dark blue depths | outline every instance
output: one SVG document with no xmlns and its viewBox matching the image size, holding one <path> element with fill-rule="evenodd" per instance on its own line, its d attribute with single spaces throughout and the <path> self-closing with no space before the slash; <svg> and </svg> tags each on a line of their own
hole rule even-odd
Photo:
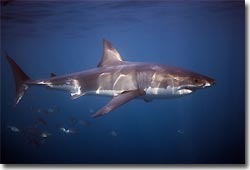
<svg viewBox="0 0 250 170">
<path fill-rule="evenodd" d="M 207 75 L 216 79 L 216 86 L 198 91 L 191 95 L 180 98 L 168 100 L 160 100 L 146 103 L 142 100 L 135 100 L 100 118 L 92 119 L 91 114 L 106 104 L 111 98 L 92 96 L 84 96 L 75 100 L 69 100 L 69 94 L 38 87 L 31 87 L 18 106 L 12 107 L 15 94 L 15 86 L 12 73 L 5 58 L 1 57 L 1 158 L 3 163 L 123 163 L 152 163 L 162 164 L 203 163 L 235 163 L 240 164 L 245 162 L 245 16 L 245 6 L 243 1 L 228 2 L 180 1 L 153 1 L 87 2 L 83 1 L 41 2 L 27 2 L 11 1 L 2 6 L 1 15 L 1 50 L 2 56 L 6 50 L 31 78 L 35 79 L 48 77 L 51 72 L 61 75 L 91 68 L 96 66 L 100 59 L 102 51 L 102 39 L 106 38 L 113 43 L 126 61 L 154 62 L 182 67 Z M 50 134 L 46 139 L 38 135 L 46 131 Z M 16 132 L 11 131 L 10 126 L 16 126 L 20 131 Z M 72 129 L 72 133 L 65 133 L 61 128 Z"/>
</svg>

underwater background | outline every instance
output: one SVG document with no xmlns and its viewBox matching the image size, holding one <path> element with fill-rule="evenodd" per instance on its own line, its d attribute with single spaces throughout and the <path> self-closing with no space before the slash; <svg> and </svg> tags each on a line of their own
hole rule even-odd
<svg viewBox="0 0 250 170">
<path fill-rule="evenodd" d="M 92 164 L 209 164 L 245 164 L 245 6 L 244 1 L 95 1 L 32 1 L 11 0 L 1 3 L 1 163 L 69 163 Z M 111 98 L 96 96 L 83 96 L 75 100 L 71 100 L 69 94 L 63 92 L 40 87 L 31 87 L 24 96 L 19 104 L 14 107 L 15 89 L 15 84 L 11 69 L 4 56 L 7 52 L 32 79 L 48 78 L 51 73 L 61 75 L 89 69 L 95 67 L 101 59 L 103 38 L 109 40 L 120 53 L 124 60 L 130 61 L 151 62 L 182 67 L 211 77 L 216 80 L 216 84 L 210 88 L 204 89 L 180 98 L 165 100 L 157 100 L 147 103 L 142 100 L 134 100 L 102 117 L 94 119 L 90 116 L 106 104 Z"/>
</svg>

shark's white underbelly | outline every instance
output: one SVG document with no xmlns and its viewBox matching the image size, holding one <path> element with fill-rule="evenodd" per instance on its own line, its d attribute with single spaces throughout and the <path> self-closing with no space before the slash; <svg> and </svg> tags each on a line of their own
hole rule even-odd
<svg viewBox="0 0 250 170">
<path fill-rule="evenodd" d="M 180 89 L 177 87 L 173 87 L 169 86 L 166 88 L 154 88 L 149 86 L 149 87 L 144 89 L 144 90 L 146 93 L 145 98 L 150 99 L 158 99 L 173 98 L 182 96 L 188 94 L 192 93 L 192 91 L 188 89 Z"/>
<path fill-rule="evenodd" d="M 116 89 L 110 90 L 105 89 L 100 86 L 97 90 L 81 91 L 83 90 L 81 89 L 85 87 L 81 87 L 78 81 L 74 79 L 69 79 L 71 80 L 67 81 L 63 84 L 57 85 L 53 85 L 52 83 L 48 82 L 40 81 L 42 82 L 37 82 L 37 84 L 43 84 L 48 86 L 52 88 L 69 91 L 71 94 L 71 96 L 93 95 L 109 96 L 113 97 L 130 90 L 134 90 L 136 89 L 135 85 L 131 86 L 124 86 L 125 88 Z M 160 99 L 178 97 L 187 94 L 191 93 L 192 91 L 188 89 L 179 89 L 179 87 L 168 86 L 165 88 L 161 88 L 148 86 L 142 90 L 145 92 L 145 95 L 140 97 L 144 98 L 149 99 Z"/>
<path fill-rule="evenodd" d="M 141 97 L 143 98 L 154 99 L 160 99 L 169 98 L 178 97 L 187 94 L 191 93 L 193 91 L 186 89 L 179 89 L 176 87 L 159 88 L 155 88 L 149 87 L 144 89 L 145 93 L 145 95 Z M 98 89 L 95 91 L 89 91 L 85 92 L 85 94 L 92 95 L 113 96 L 111 97 L 116 96 L 126 91 L 127 90 L 102 90 Z"/>
<path fill-rule="evenodd" d="M 90 95 L 96 95 L 111 96 L 116 96 L 122 93 L 123 92 L 125 91 L 121 90 L 97 90 L 95 91 L 86 91 L 85 94 Z"/>
</svg>

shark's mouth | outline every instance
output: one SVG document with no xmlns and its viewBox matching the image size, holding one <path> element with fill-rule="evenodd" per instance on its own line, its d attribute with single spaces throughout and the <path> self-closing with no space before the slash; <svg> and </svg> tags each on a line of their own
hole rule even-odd
<svg viewBox="0 0 250 170">
<path fill-rule="evenodd" d="M 190 87 L 186 87 L 181 89 L 188 90 L 189 90 L 193 92 L 197 89 L 195 88 Z"/>
<path fill-rule="evenodd" d="M 215 82 L 209 83 L 207 82 L 203 84 L 202 88 L 211 87 L 214 83 L 215 85 Z"/>
<path fill-rule="evenodd" d="M 188 85 L 184 85 L 180 87 L 179 86 L 179 90 L 189 90 L 193 92 L 194 91 L 198 88 L 202 88 L 202 86 Z"/>
<path fill-rule="evenodd" d="M 180 87 L 178 91 L 181 93 L 190 93 L 194 92 L 198 89 L 205 88 L 205 87 L 209 87 L 211 85 L 205 84 L 195 85 L 189 84 L 191 85 L 184 85 Z"/>
<path fill-rule="evenodd" d="M 197 88 L 201 88 L 198 86 L 198 87 L 194 85 L 183 85 L 179 87 L 178 92 L 180 95 L 187 94 L 189 94 L 196 91 Z"/>
<path fill-rule="evenodd" d="M 180 87 L 178 91 L 180 90 L 184 91 L 189 92 L 189 93 L 194 92 L 198 89 L 210 87 L 212 86 L 212 84 L 207 82 L 199 85 L 184 85 Z"/>
</svg>

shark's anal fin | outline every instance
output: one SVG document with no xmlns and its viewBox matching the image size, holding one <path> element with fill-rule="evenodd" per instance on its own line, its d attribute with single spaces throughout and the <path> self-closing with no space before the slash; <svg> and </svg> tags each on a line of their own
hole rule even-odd
<svg viewBox="0 0 250 170">
<path fill-rule="evenodd" d="M 152 102 L 152 99 L 146 99 L 145 97 L 144 101 L 148 103 L 148 102 Z"/>
<path fill-rule="evenodd" d="M 95 118 L 96 117 L 102 116 L 117 108 L 122 105 L 139 96 L 144 95 L 144 93 L 139 90 L 130 90 L 132 91 L 128 91 L 124 92 L 121 94 L 112 98 L 112 100 L 106 105 L 94 114 L 91 116 Z"/>
<path fill-rule="evenodd" d="M 79 94 L 71 94 L 71 100 L 74 100 L 84 95 L 85 95 L 85 93 L 81 93 Z"/>
</svg>

